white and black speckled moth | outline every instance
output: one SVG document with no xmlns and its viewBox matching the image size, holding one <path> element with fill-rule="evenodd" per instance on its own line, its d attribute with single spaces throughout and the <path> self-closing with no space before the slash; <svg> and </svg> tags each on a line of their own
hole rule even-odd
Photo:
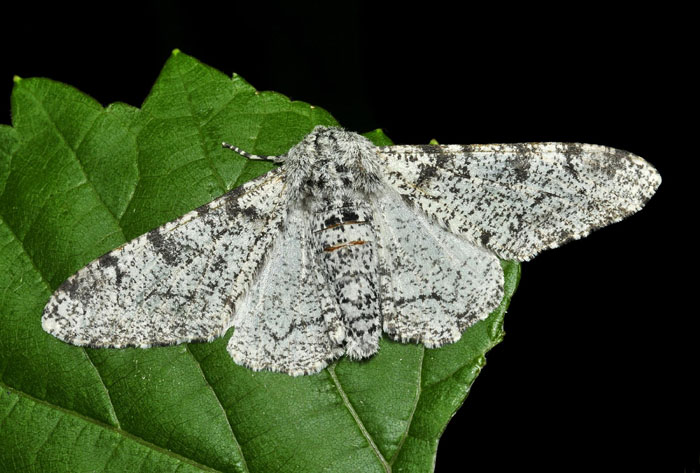
<svg viewBox="0 0 700 473">
<path fill-rule="evenodd" d="M 295 375 L 316 373 L 344 353 L 357 360 L 376 354 L 382 330 L 392 339 L 437 347 L 457 341 L 467 327 L 485 318 L 499 305 L 503 294 L 503 274 L 498 258 L 526 261 L 541 251 L 586 235 L 592 230 L 617 221 L 641 209 L 662 181 L 654 167 L 631 153 L 595 145 L 554 143 L 475 145 L 375 146 L 363 136 L 337 128 L 319 126 L 286 154 L 278 157 L 253 156 L 227 144 L 247 158 L 273 160 L 284 165 L 165 225 L 139 237 L 89 264 L 62 284 L 43 310 L 42 328 L 62 340 L 82 347 L 145 347 L 211 340 L 235 327 L 227 349 L 236 362 L 256 370 L 271 370 Z"/>
</svg>

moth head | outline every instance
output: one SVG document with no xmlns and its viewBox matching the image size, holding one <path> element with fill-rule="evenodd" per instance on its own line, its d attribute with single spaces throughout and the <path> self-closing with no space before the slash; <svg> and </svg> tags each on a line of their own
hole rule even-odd
<svg viewBox="0 0 700 473">
<path fill-rule="evenodd" d="M 369 194 L 376 191 L 381 181 L 379 159 L 374 145 L 366 138 L 358 134 L 335 127 L 317 126 L 302 141 L 289 150 L 285 159 L 285 166 L 292 199 L 302 199 L 308 197 L 337 197 L 353 193 Z"/>
</svg>

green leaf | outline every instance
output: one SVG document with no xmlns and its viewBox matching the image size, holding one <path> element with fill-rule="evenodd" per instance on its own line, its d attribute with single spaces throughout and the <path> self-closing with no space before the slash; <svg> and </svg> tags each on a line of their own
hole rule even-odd
<svg viewBox="0 0 700 473">
<path fill-rule="evenodd" d="M 380 353 L 366 362 L 339 361 L 317 375 L 293 378 L 283 374 L 251 371 L 233 363 L 225 348 L 230 333 L 215 342 L 148 349 L 86 349 L 68 345 L 43 332 L 40 321 L 42 309 L 52 291 L 69 275 L 109 250 L 188 211 L 271 169 L 270 163 L 248 161 L 219 146 L 225 140 L 258 154 L 282 154 L 318 124 L 337 125 L 326 111 L 272 92 L 258 92 L 236 74 L 231 78 L 175 50 L 140 110 L 122 103 L 105 107 L 69 86 L 46 79 L 17 79 L 12 96 L 13 127 L 0 126 L 0 471 L 220 471 L 224 472 L 317 471 L 352 472 L 391 471 L 429 472 L 433 469 L 438 439 L 484 365 L 486 352 L 503 338 L 503 315 L 519 279 L 519 265 L 503 261 L 507 293 L 500 307 L 489 318 L 468 330 L 460 342 L 436 350 L 382 339 Z M 367 135 L 378 144 L 391 143 L 380 130 Z"/>
</svg>

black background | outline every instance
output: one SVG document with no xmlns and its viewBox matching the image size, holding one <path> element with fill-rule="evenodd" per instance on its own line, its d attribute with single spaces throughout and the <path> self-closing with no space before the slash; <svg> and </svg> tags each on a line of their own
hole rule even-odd
<svg viewBox="0 0 700 473">
<path fill-rule="evenodd" d="M 62 6 L 21 8 L 2 19 L 2 123 L 9 123 L 12 76 L 44 76 L 73 85 L 105 105 L 119 100 L 139 107 L 174 47 L 228 74 L 236 71 L 259 90 L 273 90 L 327 109 L 348 129 L 362 132 L 381 127 L 396 143 L 474 143 L 536 141 L 567 141 L 603 144 L 638 153 L 656 166 L 665 179 L 657 194 L 640 214 L 522 265 L 522 280 L 505 321 L 506 340 L 487 355 L 488 363 L 440 441 L 435 471 L 505 471 L 519 468 L 543 471 L 700 471 L 697 374 L 696 233 L 697 96 L 691 86 L 690 65 L 697 62 L 697 50 L 692 54 L 687 12 L 639 5 L 619 12 L 589 4 L 585 7 L 521 8 L 443 7 L 434 2 L 396 8 L 365 4 L 210 5 L 203 2 L 143 2 L 131 8 L 119 3 L 100 11 Z"/>
</svg>

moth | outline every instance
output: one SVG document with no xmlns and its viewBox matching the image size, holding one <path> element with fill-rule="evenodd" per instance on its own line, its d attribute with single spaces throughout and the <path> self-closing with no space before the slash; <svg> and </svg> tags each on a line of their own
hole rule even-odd
<svg viewBox="0 0 700 473">
<path fill-rule="evenodd" d="M 419 342 L 432 349 L 457 341 L 468 327 L 488 316 L 502 301 L 504 280 L 499 258 L 525 262 L 544 249 L 554 248 L 638 211 L 650 199 L 662 180 L 656 170 L 642 158 L 621 150 L 589 144 L 543 143 L 471 145 L 404 145 L 377 147 L 361 135 L 338 128 L 318 126 L 283 156 L 255 156 L 223 143 L 247 158 L 270 160 L 283 165 L 178 219 L 140 236 L 94 261 L 66 280 L 52 295 L 43 312 L 42 325 L 47 332 L 72 345 L 95 347 L 146 347 L 212 340 L 234 327 L 227 349 L 235 362 L 255 370 L 269 370 L 295 375 L 316 373 L 343 354 L 362 360 L 377 353 L 382 332 L 400 342 Z"/>
</svg>

